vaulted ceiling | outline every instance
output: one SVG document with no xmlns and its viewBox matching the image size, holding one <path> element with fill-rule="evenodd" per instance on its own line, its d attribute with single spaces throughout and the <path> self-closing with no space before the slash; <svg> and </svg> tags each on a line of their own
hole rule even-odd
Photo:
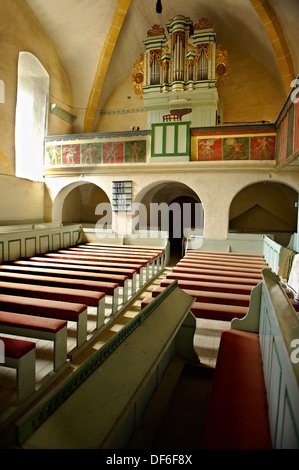
<svg viewBox="0 0 299 470">
<path fill-rule="evenodd" d="M 96 114 L 103 106 L 115 87 L 133 71 L 134 62 L 144 50 L 143 42 L 149 29 L 155 24 L 166 25 L 170 19 L 179 14 L 189 17 L 194 23 L 203 17 L 207 17 L 213 21 L 219 42 L 226 47 L 233 44 L 262 63 L 272 75 L 279 79 L 287 94 L 290 90 L 290 83 L 299 73 L 299 55 L 297 50 L 299 42 L 299 0 L 212 0 L 162 0 L 162 14 L 156 12 L 156 0 L 25 0 L 54 43 L 61 60 L 69 76 L 72 87 L 74 113 L 80 116 L 79 122 L 83 132 L 92 132 Z"/>
</svg>

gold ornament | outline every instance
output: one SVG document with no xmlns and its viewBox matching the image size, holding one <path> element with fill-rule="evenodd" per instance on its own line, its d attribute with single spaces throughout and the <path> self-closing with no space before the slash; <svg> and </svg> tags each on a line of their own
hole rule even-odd
<svg viewBox="0 0 299 470">
<path fill-rule="evenodd" d="M 132 77 L 132 81 L 134 86 L 134 90 L 135 94 L 139 95 L 143 95 L 143 90 L 142 86 L 144 81 L 144 55 L 140 52 L 139 59 L 134 62 L 134 71 Z"/>
<path fill-rule="evenodd" d="M 220 44 L 218 47 L 217 45 L 216 56 L 216 65 L 215 67 L 217 83 L 216 84 L 219 94 L 227 82 L 229 70 L 228 59 L 228 55 L 227 51 L 223 50 Z"/>
<path fill-rule="evenodd" d="M 164 29 L 159 26 L 161 25 L 155 24 L 151 27 L 153 28 L 147 32 L 147 36 L 150 37 L 152 37 L 160 35 L 164 35 Z"/>
<path fill-rule="evenodd" d="M 207 18 L 201 18 L 198 23 L 194 26 L 194 31 L 197 30 L 205 29 L 209 29 L 213 28 L 213 22 Z"/>
</svg>

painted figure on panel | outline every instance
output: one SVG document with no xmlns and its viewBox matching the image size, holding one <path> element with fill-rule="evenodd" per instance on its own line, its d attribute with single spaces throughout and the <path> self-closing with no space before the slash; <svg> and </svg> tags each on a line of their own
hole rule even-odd
<svg viewBox="0 0 299 470">
<path fill-rule="evenodd" d="M 103 144 L 103 163 L 123 163 L 124 159 L 123 152 L 124 154 L 123 142 L 108 142 Z"/>
<path fill-rule="evenodd" d="M 63 164 L 69 165 L 73 165 L 80 164 L 80 145 L 78 144 L 69 144 L 71 145 L 67 145 L 63 146 L 63 152 L 62 156 L 63 160 Z"/>
<path fill-rule="evenodd" d="M 129 163 L 133 163 L 144 162 L 146 161 L 146 141 L 142 140 L 143 141 L 126 142 L 125 145 L 125 161 Z"/>
<path fill-rule="evenodd" d="M 263 136 L 259 137 L 253 137 L 252 140 L 252 159 L 255 160 L 271 160 L 275 158 L 275 138 L 273 137 L 266 136 Z"/>
<path fill-rule="evenodd" d="M 52 165 L 57 165 L 61 164 L 61 146 L 54 145 L 48 147 L 47 150 L 51 166 Z"/>
<path fill-rule="evenodd" d="M 212 138 L 210 139 L 203 139 L 198 141 L 198 160 L 203 161 L 221 160 L 222 158 L 222 139 Z"/>
<path fill-rule="evenodd" d="M 92 143 L 87 143 L 89 144 L 81 144 L 82 162 L 84 164 L 97 164 L 101 163 L 101 144 L 97 143 L 96 144 Z"/>
<path fill-rule="evenodd" d="M 244 160 L 249 159 L 249 138 L 237 137 L 231 137 L 233 138 L 228 138 L 224 139 L 224 150 L 223 159 L 228 160 Z"/>
</svg>

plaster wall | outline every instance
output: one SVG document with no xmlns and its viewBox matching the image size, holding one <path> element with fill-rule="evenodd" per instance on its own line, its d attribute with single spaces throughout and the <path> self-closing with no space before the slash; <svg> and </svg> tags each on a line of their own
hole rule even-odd
<svg viewBox="0 0 299 470">
<path fill-rule="evenodd" d="M 112 181 L 131 179 L 133 183 L 133 202 L 141 200 L 149 190 L 153 195 L 155 187 L 160 188 L 162 183 L 175 182 L 185 184 L 197 194 L 203 206 L 204 212 L 204 237 L 211 239 L 226 239 L 229 225 L 229 213 L 232 200 L 242 189 L 251 184 L 262 182 L 281 182 L 288 185 L 297 191 L 299 190 L 299 175 L 295 173 L 289 173 L 279 174 L 270 169 L 265 169 L 258 171 L 248 170 L 244 171 L 230 164 L 226 169 L 202 170 L 194 163 L 192 168 L 189 162 L 188 171 L 183 163 L 176 163 L 175 165 L 163 164 L 155 165 L 151 164 L 139 170 L 129 167 L 129 173 L 119 168 L 111 170 L 106 170 L 105 174 L 67 177 L 47 178 L 46 183 L 51 200 L 53 221 L 61 220 L 63 204 L 67 194 L 78 185 L 90 182 L 95 184 L 105 191 L 110 201 L 112 200 Z M 119 218 L 123 221 L 117 226 L 120 231 L 130 226 L 131 213 L 127 213 L 124 221 L 124 214 L 119 214 Z M 114 213 L 115 217 L 113 223 L 117 223 L 118 215 Z"/>
<path fill-rule="evenodd" d="M 44 217 L 44 183 L 32 181 L 7 175 L 0 175 L 0 224 L 21 223 L 27 221 L 43 221 Z"/>
<path fill-rule="evenodd" d="M 1 22 L 0 74 L 0 78 L 5 84 L 5 102 L 0 104 L 1 109 L 0 116 L 0 172 L 6 174 L 15 175 L 15 115 L 17 92 L 17 76 L 19 51 L 27 51 L 36 56 L 50 76 L 50 103 L 57 103 L 71 112 L 72 100 L 72 94 L 69 79 L 56 51 L 55 46 L 25 2 L 21 0 L 0 0 Z M 51 114 L 49 118 L 48 135 L 71 133 L 71 125 Z"/>
</svg>

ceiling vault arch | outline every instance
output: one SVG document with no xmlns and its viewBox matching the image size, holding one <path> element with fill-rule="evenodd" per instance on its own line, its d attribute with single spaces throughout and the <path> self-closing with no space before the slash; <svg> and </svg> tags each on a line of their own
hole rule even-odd
<svg viewBox="0 0 299 470">
<path fill-rule="evenodd" d="M 84 120 L 84 133 L 88 133 L 93 131 L 94 120 L 102 89 L 108 68 L 122 25 L 131 2 L 131 0 L 118 0 L 118 2 L 113 20 L 111 25 L 101 54 L 96 73 L 89 99 Z"/>
<path fill-rule="evenodd" d="M 96 73 L 87 106 L 84 121 L 84 133 L 88 133 L 93 131 L 94 121 L 104 82 L 110 61 L 124 20 L 131 2 L 131 0 L 118 0 L 116 9 L 98 64 Z M 287 94 L 291 88 L 291 83 L 296 77 L 293 60 L 282 28 L 279 20 L 274 10 L 267 0 L 249 0 L 263 24 L 267 32 L 276 56 L 286 90 Z"/>
<path fill-rule="evenodd" d="M 274 10 L 269 3 L 269 0 L 249 0 L 255 9 L 263 24 L 267 32 L 276 56 L 287 93 L 291 90 L 291 81 L 296 77 L 293 60 L 282 28 L 279 20 Z"/>
</svg>

